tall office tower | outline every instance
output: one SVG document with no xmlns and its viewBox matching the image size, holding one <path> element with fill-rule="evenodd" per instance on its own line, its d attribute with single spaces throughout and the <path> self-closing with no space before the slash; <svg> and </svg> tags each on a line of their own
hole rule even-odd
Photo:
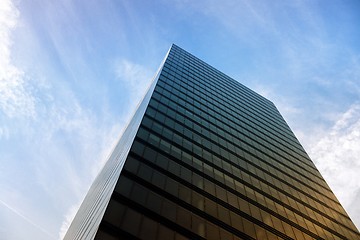
<svg viewBox="0 0 360 240">
<path fill-rule="evenodd" d="M 272 102 L 268 100 L 173 44 L 148 92 L 104 168 L 92 186 L 67 234 L 65 239 L 216 239 L 352 239 L 360 239 L 360 234 Z"/>
</svg>

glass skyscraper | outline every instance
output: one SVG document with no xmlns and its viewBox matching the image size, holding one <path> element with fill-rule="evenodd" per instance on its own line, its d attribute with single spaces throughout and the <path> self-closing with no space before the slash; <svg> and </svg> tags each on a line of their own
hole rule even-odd
<svg viewBox="0 0 360 240">
<path fill-rule="evenodd" d="M 276 108 L 273 103 L 175 45 L 172 45 L 151 86 L 105 166 L 93 184 L 64 239 L 217 239 L 346 239 L 360 239 L 360 234 Z"/>
</svg>

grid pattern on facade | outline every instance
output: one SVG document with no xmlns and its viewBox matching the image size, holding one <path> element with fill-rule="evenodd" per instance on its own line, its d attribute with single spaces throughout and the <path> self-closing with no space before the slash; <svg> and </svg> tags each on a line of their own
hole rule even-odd
<svg viewBox="0 0 360 240">
<path fill-rule="evenodd" d="M 163 67 L 150 101 L 96 236 L 96 239 L 349 239 L 360 239 L 359 233 L 284 120 L 271 102 L 178 47 L 173 45 Z"/>
</svg>

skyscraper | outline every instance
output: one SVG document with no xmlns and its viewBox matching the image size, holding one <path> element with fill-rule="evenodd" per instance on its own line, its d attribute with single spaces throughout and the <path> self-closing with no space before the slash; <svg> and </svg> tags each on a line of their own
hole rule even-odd
<svg viewBox="0 0 360 240">
<path fill-rule="evenodd" d="M 276 108 L 273 103 L 173 44 L 142 102 L 102 171 L 96 179 L 70 227 L 65 239 L 251 239 L 360 239 L 360 234 Z"/>
</svg>

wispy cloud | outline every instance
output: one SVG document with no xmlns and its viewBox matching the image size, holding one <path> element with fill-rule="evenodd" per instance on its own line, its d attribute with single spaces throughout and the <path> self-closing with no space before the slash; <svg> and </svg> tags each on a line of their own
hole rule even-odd
<svg viewBox="0 0 360 240">
<path fill-rule="evenodd" d="M 18 10 L 10 0 L 5 0 L 0 3 L 0 110 L 5 116 L 10 117 L 22 116 L 29 117 L 34 117 L 35 113 L 35 100 L 31 93 L 31 88 L 27 85 L 24 73 L 11 63 L 11 52 L 12 42 L 11 35 L 17 24 L 19 14 Z M 6 130 L 1 130 L 2 132 Z"/>
<path fill-rule="evenodd" d="M 19 11 L 11 1 L 4 0 L 0 4 L 0 136 L 1 164 L 0 189 L 1 203 L 14 214 L 6 214 L 6 223 L 14 225 L 0 231 L 5 231 L 6 236 L 15 236 L 11 239 L 23 239 L 15 232 L 21 229 L 19 218 L 31 224 L 34 228 L 27 227 L 24 234 L 29 231 L 30 236 L 38 236 L 37 230 L 47 234 L 47 239 L 58 234 L 60 227 L 63 234 L 74 214 L 76 207 L 83 198 L 92 181 L 103 165 L 118 136 L 122 126 L 112 114 L 108 114 L 105 109 L 99 109 L 104 113 L 100 114 L 82 103 L 66 81 L 53 81 L 62 77 L 52 75 L 53 66 L 49 66 L 44 53 L 44 49 L 36 49 L 37 61 L 28 63 L 27 67 L 33 70 L 30 78 L 27 72 L 13 62 L 12 49 L 12 35 L 17 26 L 17 21 L 21 16 Z M 39 37 L 33 35 L 30 44 L 41 45 Z M 62 44 L 56 43 L 56 51 L 61 52 Z M 42 72 L 45 66 L 49 67 L 49 72 Z M 31 34 L 35 33 L 27 30 Z M 66 66 L 71 70 L 71 66 Z"/>
<path fill-rule="evenodd" d="M 122 59 L 120 60 L 116 60 L 114 64 L 114 69 L 117 79 L 121 81 L 124 85 L 125 90 L 130 91 L 132 100 L 135 100 L 136 104 L 137 104 L 139 97 L 144 95 L 145 91 L 149 86 L 151 82 L 151 78 L 154 74 L 154 72 L 147 68 L 141 65 L 132 62 L 126 59 Z"/>
<path fill-rule="evenodd" d="M 360 154 L 360 104 L 358 103 L 353 105 L 337 120 L 335 124 L 326 135 L 323 136 L 318 143 L 309 149 L 309 154 L 314 161 L 316 165 L 327 181 L 341 202 L 345 207 L 350 209 L 357 205 L 360 201 L 360 195 L 355 193 L 359 192 L 360 186 L 360 162 L 359 158 Z M 354 220 L 359 227 L 360 225 L 360 220 L 354 218 Z"/>
<path fill-rule="evenodd" d="M 109 116 L 102 119 L 98 117 L 93 113 L 80 105 L 76 99 L 72 99 L 72 106 L 65 106 L 61 100 L 53 105 L 48 111 L 48 118 L 46 123 L 43 118 L 41 125 L 45 132 L 33 138 L 43 139 L 37 142 L 42 148 L 35 148 L 39 157 L 36 161 L 35 175 L 39 184 L 46 193 L 47 197 L 52 204 L 57 204 L 62 208 L 61 215 L 63 219 L 61 224 L 59 236 L 61 238 L 66 231 L 89 187 L 95 177 L 102 167 L 114 144 L 118 136 L 122 126 Z M 73 196 L 70 200 L 67 196 Z"/>
<path fill-rule="evenodd" d="M 55 235 L 63 219 L 66 224 L 62 224 L 62 232 L 67 226 L 66 222 L 73 217 L 76 203 L 81 201 L 85 195 L 86 191 L 104 163 L 117 138 L 122 127 L 111 115 L 99 117 L 90 110 L 80 104 L 75 97 L 63 90 L 55 94 L 53 90 L 49 90 L 45 95 L 57 97 L 45 105 L 37 106 L 37 118 L 24 121 L 12 121 L 11 128 L 17 128 L 18 135 L 11 134 L 1 143 L 5 145 L 15 141 L 18 147 L 16 151 L 12 149 L 2 149 L 1 168 L 2 173 L 1 180 L 1 186 L 8 186 L 0 189 L 1 201 L 13 203 L 12 209 L 18 212 L 22 212 L 28 216 L 28 220 L 40 226 Z M 52 217 L 47 221 L 49 209 L 52 213 Z M 15 191 L 17 194 L 12 194 L 8 191 Z M 46 100 L 38 98 L 41 102 Z"/>
<path fill-rule="evenodd" d="M 19 217 L 21 218 L 34 227 L 39 230 L 43 233 L 46 234 L 49 239 L 56 239 L 56 237 L 37 224 L 35 223 L 31 220 L 25 216 L 17 210 L 12 207 L 8 204 L 0 200 L 0 204 L 11 211 Z"/>
<path fill-rule="evenodd" d="M 132 63 L 131 61 L 124 59 L 116 61 L 113 66 L 116 77 L 124 86 L 130 105 L 134 105 L 127 108 L 132 111 L 136 105 L 140 100 L 141 96 L 143 96 L 150 83 L 152 72 L 146 68 L 138 64 Z M 78 201 L 68 209 L 64 217 L 60 230 L 59 235 L 60 239 L 62 239 L 71 223 L 82 201 Z M 102 139 L 102 141 L 106 141 L 109 143 L 114 143 L 117 136 L 116 133 L 119 133 L 119 129 L 125 126 L 118 126 L 111 131 L 111 134 L 108 133 L 103 136 L 96 136 L 96 139 Z M 101 156 L 105 156 L 110 153 L 110 150 L 113 146 L 113 144 L 107 144 L 108 148 L 104 147 Z M 134 112 L 130 111 L 123 117 L 125 123 L 128 121 L 133 113 Z M 92 171 L 98 173 L 99 167 L 98 169 L 99 164 L 95 164 L 96 171 Z M 79 186 L 78 189 L 85 189 L 84 186 Z M 104 164 L 105 159 L 104 157 L 102 162 L 101 160 L 101 165 Z M 80 122 L 79 126 L 84 126 L 84 124 Z M 93 129 L 92 134 L 97 131 Z M 69 183 L 69 185 L 74 185 L 74 183 Z M 72 125 L 67 123 L 66 125 L 70 126 Z M 89 148 L 93 143 L 89 144 Z M 92 153 L 92 154 L 96 154 L 96 151 Z"/>
<path fill-rule="evenodd" d="M 75 216 L 82 202 L 83 201 L 80 201 L 76 204 L 75 204 L 69 208 L 68 209 L 64 216 L 64 219 L 61 225 L 59 233 L 59 240 L 63 239 Z"/>
</svg>

